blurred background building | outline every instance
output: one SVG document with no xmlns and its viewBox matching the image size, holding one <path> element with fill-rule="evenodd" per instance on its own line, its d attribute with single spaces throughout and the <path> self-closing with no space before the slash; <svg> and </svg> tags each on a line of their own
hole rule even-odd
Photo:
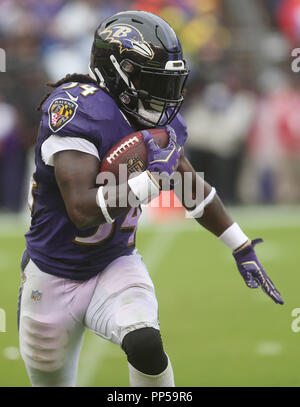
<svg viewBox="0 0 300 407">
<path fill-rule="evenodd" d="M 57 80 L 66 74 L 75 72 L 86 73 L 95 28 L 103 19 L 116 12 L 128 9 L 146 10 L 159 14 L 173 26 L 182 43 L 191 71 L 186 91 L 186 99 L 182 112 L 189 127 L 189 139 L 185 151 L 196 169 L 205 173 L 206 180 L 214 185 L 225 202 L 231 204 L 276 203 L 300 203 L 300 86 L 299 73 L 291 71 L 292 50 L 300 44 L 300 0 L 238 0 L 223 0 L 149 0 L 143 1 L 104 0 L 0 0 L 0 47 L 6 51 L 7 64 L 5 73 L 0 73 L 0 211 L 17 212 L 24 209 L 28 175 L 32 171 L 33 149 L 38 130 L 40 115 L 35 109 L 45 92 L 47 82 Z"/>
</svg>

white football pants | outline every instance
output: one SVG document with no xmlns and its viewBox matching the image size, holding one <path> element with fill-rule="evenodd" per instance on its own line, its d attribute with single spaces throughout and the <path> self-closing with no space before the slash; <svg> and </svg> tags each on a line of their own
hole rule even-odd
<svg viewBox="0 0 300 407">
<path fill-rule="evenodd" d="M 22 293 L 20 305 L 20 324 L 19 329 L 20 351 L 33 386 L 75 386 L 76 381 L 79 356 L 85 328 L 114 343 L 121 345 L 123 338 L 128 332 L 145 327 L 151 327 L 159 329 L 158 314 L 158 307 L 153 284 L 146 268 L 139 254 L 119 257 L 108 266 L 98 275 L 86 281 L 78 281 L 57 277 L 43 272 L 30 260 L 24 271 L 25 277 L 22 288 Z"/>
</svg>

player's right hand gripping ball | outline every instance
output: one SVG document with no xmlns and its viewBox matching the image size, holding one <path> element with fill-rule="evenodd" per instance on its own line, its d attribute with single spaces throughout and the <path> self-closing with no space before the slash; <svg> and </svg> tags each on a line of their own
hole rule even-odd
<svg viewBox="0 0 300 407">
<path fill-rule="evenodd" d="M 177 168 L 179 164 L 181 151 L 181 147 L 176 143 L 176 134 L 171 126 L 166 126 L 166 130 L 168 134 L 169 138 L 169 142 L 166 147 L 162 149 L 157 145 L 149 131 L 143 129 L 142 133 L 145 143 L 147 147 L 148 157 L 148 168 L 149 172 L 166 173 L 171 176 Z"/>
<path fill-rule="evenodd" d="M 264 241 L 261 239 L 255 239 L 248 245 L 242 249 L 232 253 L 236 261 L 239 270 L 247 286 L 251 288 L 256 288 L 260 286 L 267 295 L 276 303 L 280 304 L 284 304 L 279 292 L 276 288 L 274 284 L 265 272 L 262 266 L 258 260 L 254 250 L 255 245 Z"/>
</svg>

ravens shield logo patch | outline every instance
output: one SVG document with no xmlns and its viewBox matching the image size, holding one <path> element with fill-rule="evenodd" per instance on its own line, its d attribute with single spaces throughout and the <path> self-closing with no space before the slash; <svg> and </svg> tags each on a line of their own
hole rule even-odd
<svg viewBox="0 0 300 407">
<path fill-rule="evenodd" d="M 52 131 L 56 132 L 59 130 L 74 118 L 78 105 L 73 101 L 63 98 L 59 98 L 54 100 L 51 104 L 49 108 L 49 126 Z"/>
</svg>

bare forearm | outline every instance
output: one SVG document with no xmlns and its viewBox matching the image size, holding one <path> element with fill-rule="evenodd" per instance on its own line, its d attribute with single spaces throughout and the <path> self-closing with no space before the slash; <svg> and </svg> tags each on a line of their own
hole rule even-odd
<svg viewBox="0 0 300 407">
<path fill-rule="evenodd" d="M 202 217 L 196 219 L 198 223 L 217 236 L 220 236 L 228 227 L 232 225 L 233 222 L 222 202 L 218 195 L 216 194 L 213 199 L 212 202 L 205 207 Z"/>
<path fill-rule="evenodd" d="M 68 211 L 69 215 L 78 228 L 83 230 L 95 226 L 102 224 L 107 222 L 100 207 L 98 206 L 96 197 L 98 192 L 98 188 L 94 188 L 84 192 L 84 194 L 79 194 L 78 199 L 74 198 L 72 205 L 72 210 Z M 124 188 L 118 188 L 114 186 L 110 187 L 105 186 L 103 189 L 103 193 L 106 203 L 107 210 L 111 218 L 114 219 L 123 214 L 128 212 L 130 208 L 128 201 L 128 194 L 130 193 L 130 189 L 128 185 L 125 185 Z M 123 206 L 125 201 L 127 205 Z M 115 196 L 115 199 L 111 198 Z"/>
<path fill-rule="evenodd" d="M 74 224 L 78 229 L 83 230 L 105 223 L 112 223 L 114 219 L 123 214 L 128 212 L 132 207 L 137 207 L 142 203 L 146 203 L 159 193 L 159 185 L 148 171 L 143 172 L 121 185 L 117 185 L 113 183 L 103 186 L 97 187 L 96 183 L 96 179 L 99 172 L 99 160 L 92 155 L 74 150 L 65 150 L 55 154 L 54 158 L 55 176 L 69 217 Z"/>
<path fill-rule="evenodd" d="M 54 155 L 55 173 L 56 179 L 66 206 L 67 213 L 72 221 L 78 229 L 86 229 L 106 222 L 103 212 L 97 204 L 96 198 L 98 191 L 95 180 L 99 171 L 99 161 L 94 157 L 90 155 L 71 150 L 58 153 Z M 109 214 L 113 219 L 129 210 L 128 200 L 127 198 L 131 188 L 126 184 L 123 189 L 116 186 L 106 186 L 102 189 L 106 200 L 106 206 Z"/>
<path fill-rule="evenodd" d="M 202 216 L 196 218 L 197 222 L 205 228 L 217 236 L 220 236 L 227 228 L 234 223 L 216 192 L 212 201 L 204 208 Z M 187 172 L 191 173 L 192 179 L 192 197 L 195 201 L 195 207 L 202 202 L 197 201 L 196 191 L 204 191 L 201 195 L 201 200 L 205 199 L 210 194 L 212 187 L 202 178 L 198 175 L 186 157 L 182 157 L 178 170 L 182 175 Z M 185 204 L 185 199 L 184 194 L 181 198 L 183 204 L 186 208 L 190 210 L 192 208 L 187 208 Z"/>
</svg>

